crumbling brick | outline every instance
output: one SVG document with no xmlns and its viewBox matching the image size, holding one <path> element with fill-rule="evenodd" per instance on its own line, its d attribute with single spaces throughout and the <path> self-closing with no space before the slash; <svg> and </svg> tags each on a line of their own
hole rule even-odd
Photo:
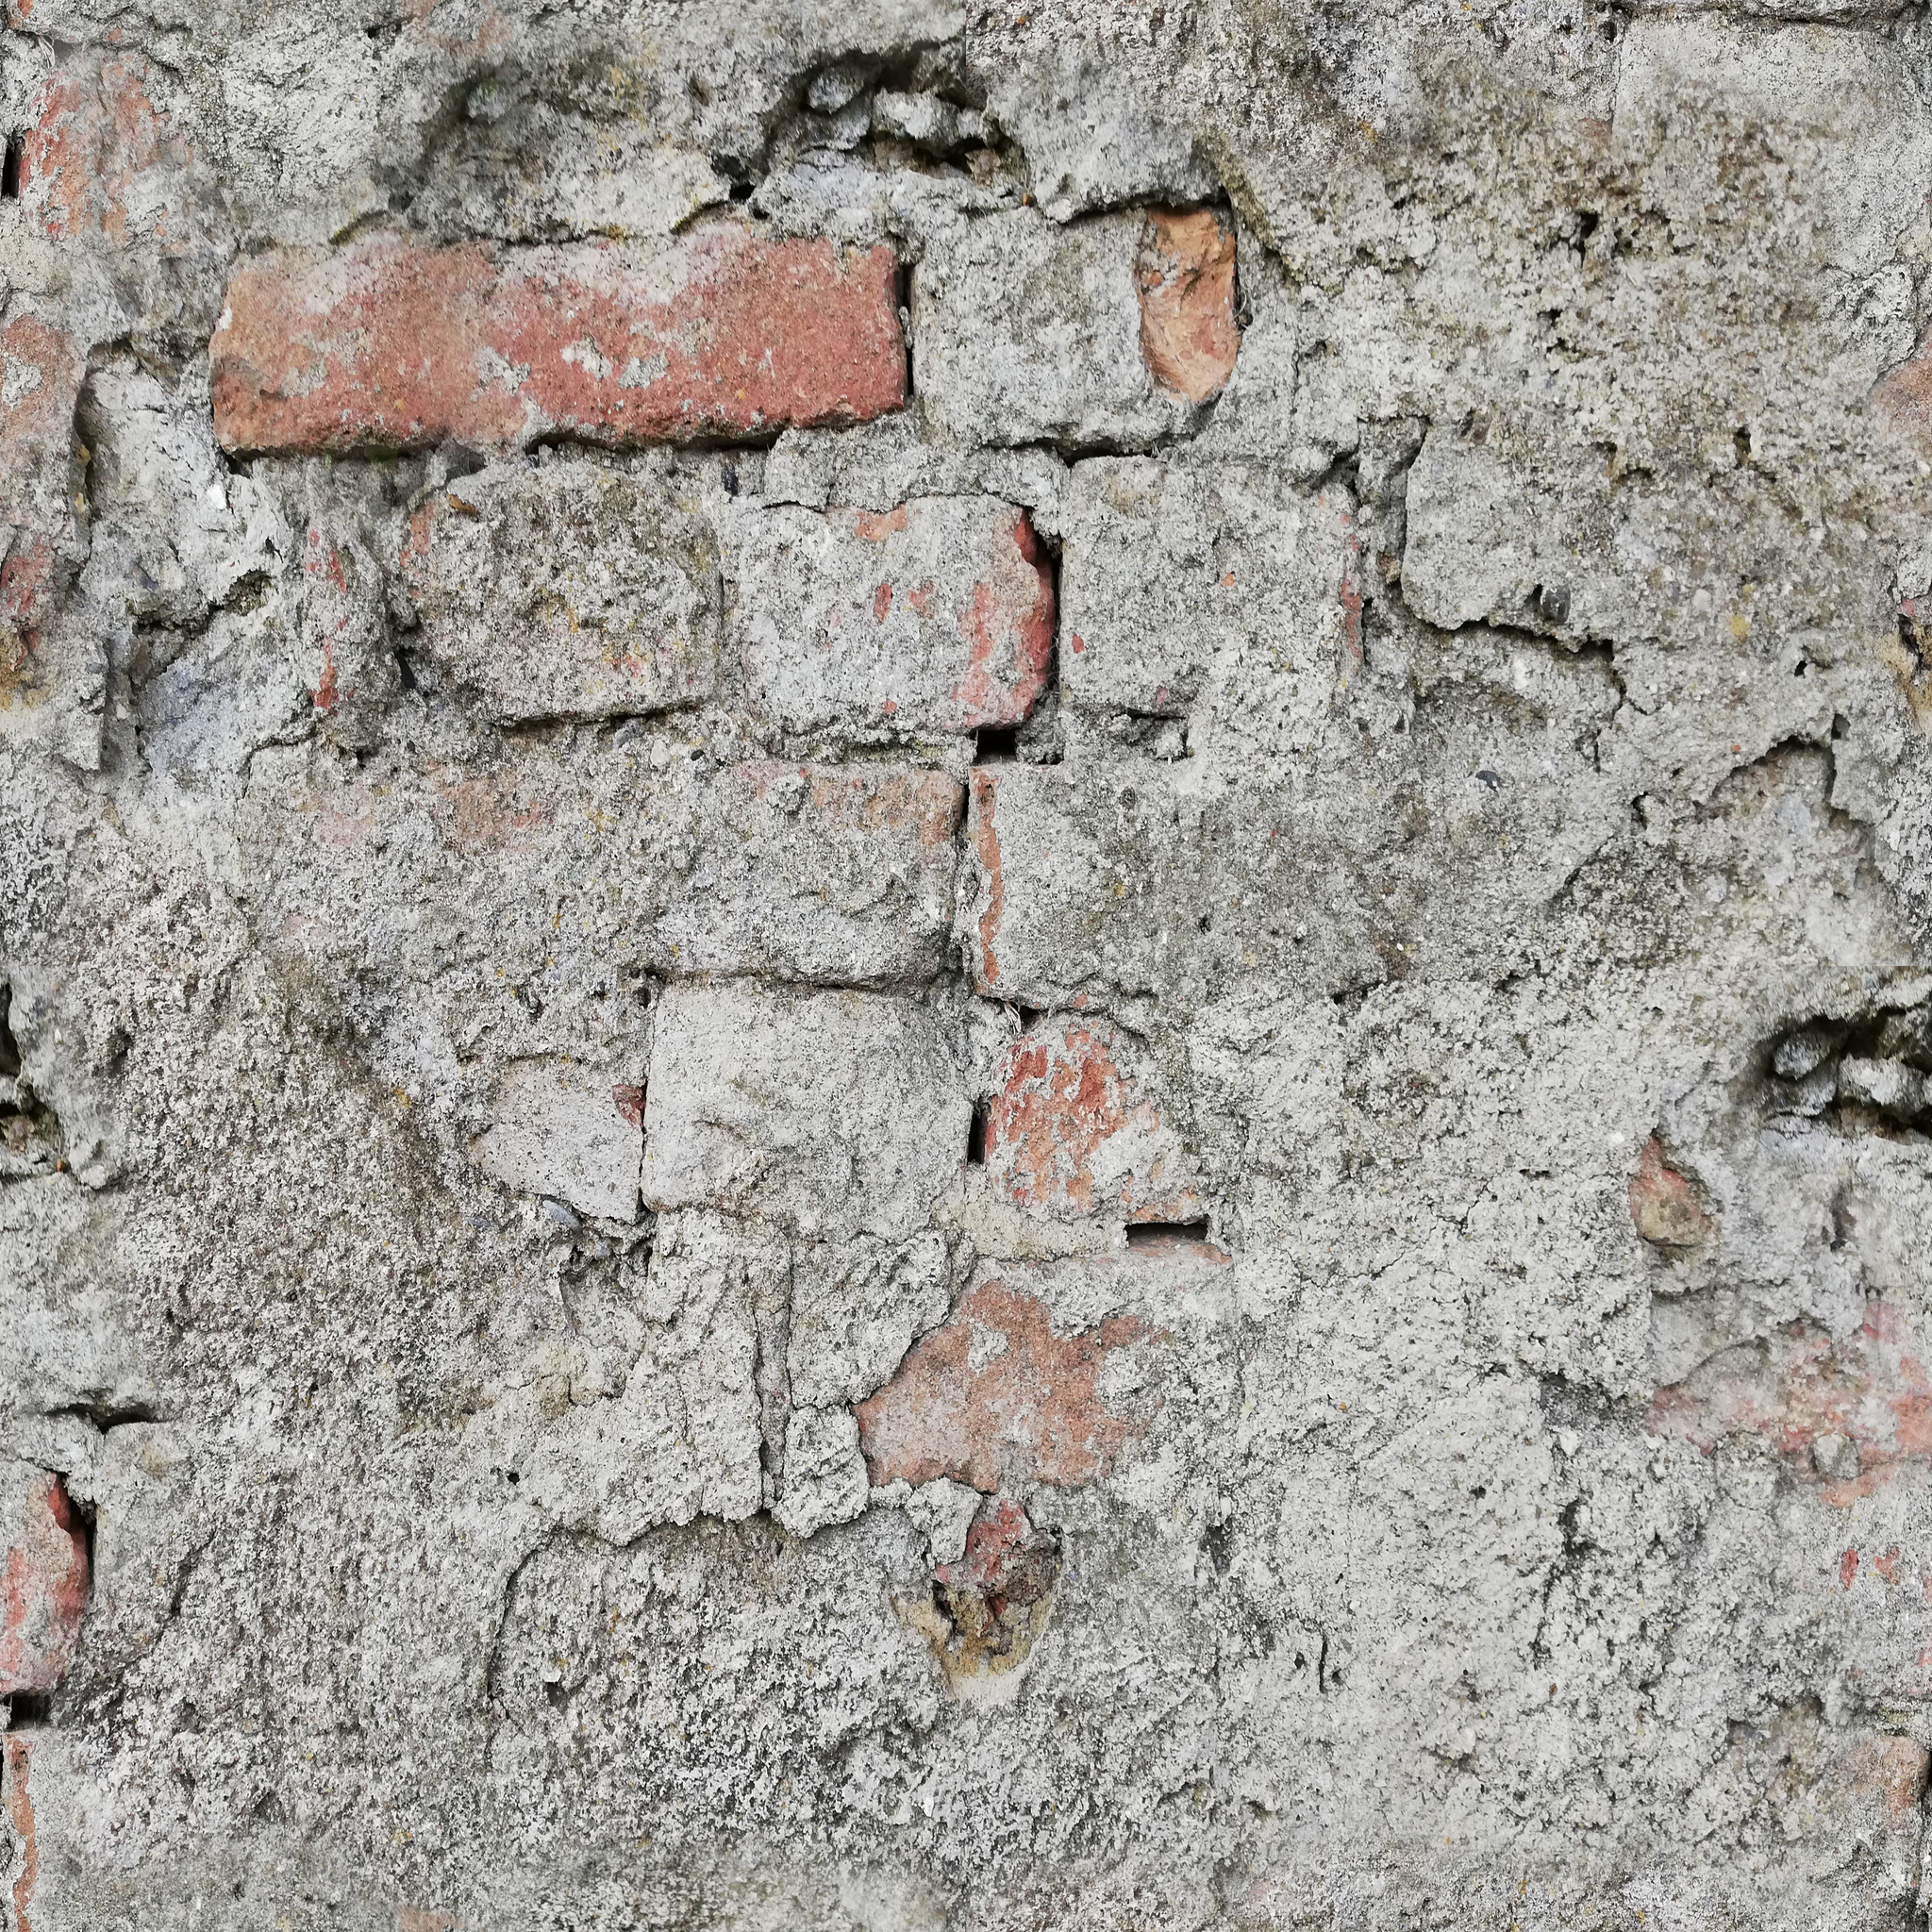
<svg viewBox="0 0 1932 1932">
<path fill-rule="evenodd" d="M 1699 1203 L 1690 1180 L 1666 1163 L 1661 1144 L 1653 1136 L 1641 1149 L 1638 1171 L 1629 1183 L 1628 1197 L 1632 1222 L 1639 1235 L 1653 1245 L 1670 1249 L 1695 1248 L 1707 1242 L 1714 1232 L 1714 1224 Z"/>
<path fill-rule="evenodd" d="M 1911 1323 L 1901 1307 L 1873 1299 L 1857 1330 L 1839 1342 L 1807 1323 L 1795 1323 L 1765 1341 L 1724 1350 L 1654 1397 L 1650 1418 L 1653 1430 L 1687 1440 L 1708 1455 L 1724 1441 L 1757 1441 L 1781 1459 L 1799 1482 L 1823 1484 L 1825 1500 L 1840 1507 L 1870 1494 L 1907 1469 L 1924 1470 L 1932 1460 L 1932 1385 Z"/>
<path fill-rule="evenodd" d="M 500 251 L 475 244 L 428 250 L 388 237 L 332 250 L 286 250 L 252 259 L 235 274 L 212 346 L 217 438 L 228 450 L 338 452 L 430 447 L 449 438 L 484 447 L 515 446 L 561 432 L 610 446 L 765 432 L 789 425 L 857 423 L 898 408 L 905 401 L 906 365 L 896 303 L 896 259 L 887 247 L 854 253 L 819 241 L 766 241 L 729 225 L 656 247 L 574 246 Z"/>
<path fill-rule="evenodd" d="M 642 1093 L 619 1074 L 554 1059 L 516 1062 L 499 1079 L 491 1105 L 496 1121 L 475 1141 L 471 1156 L 482 1170 L 511 1188 L 556 1198 L 587 1214 L 628 1223 L 636 1218 L 642 1146 Z"/>
<path fill-rule="evenodd" d="M 885 513 L 778 507 L 743 519 L 735 554 L 737 582 L 733 625 L 754 697 L 775 721 L 792 732 L 815 732 L 836 727 L 861 737 L 956 733 L 1020 724 L 1034 707 L 1048 674 L 1056 629 L 1052 573 L 1024 510 L 988 496 L 920 497 Z"/>
<path fill-rule="evenodd" d="M 986 1111 L 984 1158 L 989 1174 L 1016 1205 L 1064 1219 L 1112 1210 L 1134 1222 L 1190 1222 L 1201 1216 L 1202 1205 L 1185 1145 L 1149 1090 L 1154 1070 L 1124 1036 L 1103 1023 L 1062 1019 L 1035 1027 L 1013 1043 L 994 1074 L 997 1085 Z"/>
<path fill-rule="evenodd" d="M 688 493 L 668 485 L 582 461 L 541 466 L 496 465 L 435 490 L 412 515 L 400 561 L 421 617 L 424 650 L 500 721 L 627 715 L 671 708 L 710 696 L 715 685 L 720 601 L 716 548 L 708 524 L 695 514 Z"/>
<path fill-rule="evenodd" d="M 0 1696 L 50 1691 L 65 1674 L 78 1645 L 89 1597 L 90 1571 L 85 1531 L 59 1475 L 10 1457 L 0 1456 L 0 1549 L 4 1549 L 4 1572 L 0 1572 Z"/>
<path fill-rule="evenodd" d="M 1233 244 L 1221 237 L 1209 242 L 1197 218 L 1124 211 L 1060 227 L 1029 208 L 984 217 L 933 240 L 914 275 L 912 311 L 920 396 L 936 425 L 953 439 L 997 444 L 1051 441 L 1077 448 L 1139 449 L 1193 425 L 1201 397 L 1217 390 L 1233 359 Z"/>
<path fill-rule="evenodd" d="M 42 84 L 31 109 L 33 120 L 20 149 L 20 198 L 26 212 L 53 240 L 122 247 L 136 243 L 172 257 L 205 246 L 209 211 L 204 207 L 194 147 L 155 105 L 153 75 L 144 61 L 131 55 L 113 54 L 94 67 L 84 60 L 57 69 Z"/>
<path fill-rule="evenodd" d="M 1085 1483 L 1106 1473 L 1124 1446 L 1146 1427 L 1145 1417 L 1115 1413 L 1105 1399 L 1100 1381 L 1110 1356 L 1150 1340 L 1154 1331 L 1138 1315 L 1110 1315 L 1085 1332 L 1056 1333 L 1043 1302 L 1028 1292 L 1026 1270 L 1011 1270 L 973 1289 L 947 1324 L 918 1343 L 891 1383 L 858 1408 L 863 1451 L 874 1485 L 951 1478 L 990 1493 L 1005 1485 Z"/>
<path fill-rule="evenodd" d="M 1158 384 L 1201 405 L 1218 394 L 1232 375 L 1240 344 L 1235 298 L 1236 247 L 1234 235 L 1220 216 L 1211 210 L 1150 212 L 1136 263 L 1141 304 L 1142 358 Z"/>
</svg>

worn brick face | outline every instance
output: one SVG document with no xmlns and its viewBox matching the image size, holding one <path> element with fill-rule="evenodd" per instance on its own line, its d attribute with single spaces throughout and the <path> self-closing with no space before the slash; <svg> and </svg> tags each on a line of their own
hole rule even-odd
<svg viewBox="0 0 1932 1932">
<path fill-rule="evenodd" d="M 656 1211 L 699 1207 L 758 1221 L 805 1238 L 904 1237 L 926 1224 L 933 1205 L 956 1179 L 965 1150 L 971 1108 L 938 1015 L 914 1000 L 864 992 L 803 992 L 727 982 L 673 986 L 658 1008 L 647 1082 L 643 1201 Z M 837 1167 L 831 1186 L 820 1163 L 829 1150 Z"/>
<path fill-rule="evenodd" d="M 51 1690 L 64 1674 L 77 1647 L 89 1595 L 89 1565 L 84 1530 L 60 1476 L 9 1457 L 0 1462 L 0 1695 Z"/>
<path fill-rule="evenodd" d="M 1651 1407 L 1653 1430 L 1686 1440 L 1709 1454 L 1724 1441 L 1761 1443 L 1786 1464 L 1798 1482 L 1822 1484 L 1825 1500 L 1840 1507 L 1932 1461 L 1932 1387 L 1914 1329 L 1905 1310 L 1885 1300 L 1872 1300 L 1858 1329 L 1840 1342 L 1806 1322 L 1793 1324 L 1763 1341 L 1721 1352 L 1683 1381 L 1659 1391 Z"/>
<path fill-rule="evenodd" d="M 863 1453 L 874 1485 L 947 1477 L 991 1493 L 1005 1484 L 1078 1484 L 1103 1475 L 1124 1446 L 1146 1427 L 1146 1417 L 1116 1412 L 1107 1402 L 1100 1381 L 1110 1356 L 1148 1340 L 1153 1332 L 1138 1315 L 1111 1315 L 1084 1332 L 1056 1333 L 1045 1303 L 1026 1291 L 1025 1271 L 973 1289 L 948 1323 L 916 1345 L 890 1384 L 858 1407 Z"/>
<path fill-rule="evenodd" d="M 886 766 L 850 767 L 757 760 L 721 772 L 706 802 L 707 889 L 673 899 L 658 924 L 657 944 L 668 965 L 682 972 L 754 970 L 819 982 L 872 984 L 924 978 L 939 971 L 949 928 L 958 855 L 953 837 L 962 810 L 961 787 L 941 772 Z"/>
<path fill-rule="evenodd" d="M 695 514 L 688 491 L 583 462 L 558 462 L 539 468 L 499 464 L 434 491 L 411 514 L 401 566 L 420 611 L 424 649 L 501 721 L 638 714 L 673 708 L 708 697 L 714 690 L 720 608 L 717 549 L 708 523 Z"/>
<path fill-rule="evenodd" d="M 778 508 L 746 518 L 735 552 L 737 589 L 733 623 L 755 697 L 774 719 L 793 732 L 837 728 L 872 735 L 955 733 L 1024 721 L 1044 687 L 1056 631 L 1052 572 L 1025 510 L 986 496 L 918 498 L 884 513 Z"/>
<path fill-rule="evenodd" d="M 764 241 L 732 225 L 655 247 L 583 245 L 501 251 L 475 244 L 428 250 L 386 237 L 338 250 L 282 250 L 253 259 L 235 274 L 213 341 L 213 404 L 218 438 L 227 449 L 329 452 L 427 447 L 451 438 L 483 446 L 517 445 L 562 432 L 609 446 L 757 434 L 791 425 L 856 424 L 902 406 L 907 369 L 896 303 L 896 259 L 887 247 L 853 252 L 823 241 Z"/>
<path fill-rule="evenodd" d="M 1153 1070 L 1126 1038 L 1106 1024 L 1065 1019 L 1038 1026 L 1014 1042 L 999 1067 L 985 1123 L 985 1163 L 990 1175 L 1016 1205 L 1065 1219 L 1111 1210 L 1134 1222 L 1189 1221 L 1201 1214 L 1202 1205 L 1184 1144 L 1149 1089 Z"/>
<path fill-rule="evenodd" d="M 114 55 L 93 68 L 82 63 L 59 69 L 42 85 L 20 153 L 20 195 L 24 208 L 48 237 L 64 242 L 92 242 L 118 248 L 137 242 L 174 257 L 205 244 L 209 216 L 195 180 L 196 158 L 192 145 L 156 107 L 148 65 L 136 57 Z"/>
</svg>

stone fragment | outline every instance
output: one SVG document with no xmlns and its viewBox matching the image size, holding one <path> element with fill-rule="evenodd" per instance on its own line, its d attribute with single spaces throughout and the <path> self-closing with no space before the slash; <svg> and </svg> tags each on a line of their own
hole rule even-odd
<svg viewBox="0 0 1932 1932">
<path fill-rule="evenodd" d="M 931 770 L 751 761 L 721 771 L 702 805 L 703 855 L 687 891 L 671 896 L 657 925 L 655 949 L 671 971 L 758 973 L 815 982 L 877 985 L 932 977 L 940 969 L 949 927 L 958 855 L 953 836 L 961 815 L 962 787 L 943 774 Z"/>
<path fill-rule="evenodd" d="M 562 1200 L 585 1214 L 629 1223 L 637 1217 L 643 1094 L 620 1075 L 558 1058 L 515 1062 L 499 1079 L 491 1103 L 495 1121 L 472 1146 L 472 1158 L 483 1171 L 510 1188 Z"/>
<path fill-rule="evenodd" d="M 1142 356 L 1157 383 L 1198 405 L 1220 393 L 1233 372 L 1241 341 L 1235 309 L 1236 242 L 1222 218 L 1210 209 L 1183 212 L 1151 210 L 1136 262 L 1141 305 Z"/>
<path fill-rule="evenodd" d="M 943 1476 L 911 1489 L 905 1505 L 907 1513 L 926 1537 L 934 1564 L 939 1568 L 960 1563 L 966 1554 L 967 1539 L 983 1501 L 979 1491 Z"/>
<path fill-rule="evenodd" d="M 1213 675 L 1237 688 L 1241 707 L 1260 703 L 1286 712 L 1302 742 L 1310 742 L 1352 640 L 1359 656 L 1357 559 L 1351 499 L 1340 489 L 1299 491 L 1283 470 L 1260 464 L 1178 465 L 1147 458 L 1097 458 L 1075 465 L 1071 477 L 1061 566 L 1061 689 L 1068 702 L 1086 712 L 1183 717 L 1207 692 Z"/>
<path fill-rule="evenodd" d="M 786 1362 L 791 1398 L 800 1405 L 824 1407 L 853 1403 L 870 1395 L 891 1376 L 916 1338 L 944 1319 L 950 1299 L 951 1274 L 946 1244 L 937 1233 L 926 1232 L 902 1244 L 858 1239 L 832 1243 L 797 1245 L 792 1253 L 790 1328 Z"/>
<path fill-rule="evenodd" d="M 989 1175 L 1015 1205 L 1061 1220 L 1112 1210 L 1135 1222 L 1188 1222 L 1201 1215 L 1202 1204 L 1185 1144 L 1148 1090 L 1153 1069 L 1126 1037 L 1105 1024 L 1063 1018 L 1040 1024 L 1013 1043 L 994 1074 L 996 1088 L 986 1110 L 984 1158 Z"/>
<path fill-rule="evenodd" d="M 648 1078 L 643 1198 L 657 1212 L 705 1206 L 808 1239 L 901 1238 L 917 1231 L 958 1174 L 972 1110 L 937 1014 L 924 1005 L 877 993 L 793 991 L 734 982 L 671 986 L 658 1007 Z"/>
<path fill-rule="evenodd" d="M 1012 1270 L 1006 1280 L 988 1280 L 971 1291 L 946 1324 L 918 1343 L 889 1385 L 858 1408 L 863 1453 L 875 1487 L 901 1480 L 922 1485 L 944 1476 L 990 1493 L 1005 1484 L 1079 1484 L 1104 1474 L 1124 1445 L 1146 1427 L 1144 1419 L 1112 1412 L 1100 1389 L 1108 1357 L 1151 1337 L 1149 1325 L 1130 1313 L 1105 1318 L 1085 1332 L 1056 1333 L 1043 1302 L 1026 1291 L 1026 1270 Z"/>
<path fill-rule="evenodd" d="M 1075 448 L 1141 448 L 1193 426 L 1200 405 L 1191 391 L 1226 379 L 1221 361 L 1232 362 L 1232 244 L 1208 241 L 1189 218 L 1124 210 L 1062 227 L 1025 208 L 984 217 L 932 239 L 913 278 L 912 316 L 921 397 L 935 426 L 953 439 L 1003 445 L 1047 441 Z"/>
<path fill-rule="evenodd" d="M 564 1524 L 588 1526 L 610 1542 L 626 1543 L 658 1523 L 688 1523 L 699 1513 L 736 1522 L 756 1512 L 763 1500 L 758 1404 L 756 1387 L 757 1306 L 783 1291 L 785 1257 L 782 1244 L 760 1241 L 709 1216 L 679 1216 L 658 1223 L 642 1303 L 654 1320 L 617 1395 L 574 1403 L 566 1392 L 548 1405 L 554 1412 L 524 1453 L 521 1491 Z M 519 1405 L 508 1402 L 505 1421 L 478 1432 L 511 1449 Z"/>
<path fill-rule="evenodd" d="M 664 243 L 494 249 L 476 243 L 429 250 L 386 236 L 335 250 L 281 250 L 250 260 L 235 273 L 212 345 L 214 414 L 221 443 L 233 451 L 340 452 L 431 447 L 448 439 L 493 448 L 565 433 L 611 447 L 865 420 L 903 405 L 907 372 L 891 248 L 846 251 L 825 241 L 767 240 L 726 225 Z"/>
<path fill-rule="evenodd" d="M 732 625 L 754 697 L 784 728 L 802 733 L 836 727 L 866 736 L 958 732 L 1023 722 L 1040 696 L 1050 665 L 1056 627 L 1052 573 L 1024 510 L 989 496 L 919 497 L 884 514 L 781 506 L 744 518 L 734 555 L 737 582 Z"/>
<path fill-rule="evenodd" d="M 503 723 L 550 717 L 592 718 L 662 710 L 708 698 L 714 691 L 720 608 L 718 560 L 708 526 L 673 486 L 587 462 L 554 462 L 541 467 L 498 463 L 433 491 L 412 515 L 401 564 L 421 617 L 423 647 L 463 687 L 480 694 L 491 715 Z"/>
<path fill-rule="evenodd" d="M 1699 1203 L 1689 1179 L 1666 1164 L 1660 1143 L 1653 1137 L 1642 1146 L 1638 1172 L 1629 1184 L 1628 1196 L 1632 1222 L 1641 1239 L 1655 1245 L 1680 1249 L 1699 1246 L 1708 1241 L 1714 1231 L 1713 1224 Z"/>
<path fill-rule="evenodd" d="M 784 1472 L 774 1514 L 790 1534 L 803 1539 L 826 1524 L 850 1521 L 865 1512 L 868 1495 L 867 1469 L 858 1452 L 858 1425 L 849 1408 L 799 1407 L 791 1409 L 786 1432 Z"/>
<path fill-rule="evenodd" d="M 64 1674 L 77 1648 L 89 1599 L 90 1574 L 85 1531 L 59 1475 L 8 1457 L 0 1457 L 0 1696 L 51 1691 Z"/>
</svg>

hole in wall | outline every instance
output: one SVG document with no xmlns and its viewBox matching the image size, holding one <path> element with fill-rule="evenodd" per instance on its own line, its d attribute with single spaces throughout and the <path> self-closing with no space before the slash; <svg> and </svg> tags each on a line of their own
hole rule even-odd
<svg viewBox="0 0 1932 1932">
<path fill-rule="evenodd" d="M 4 151 L 4 159 L 0 159 L 0 199 L 18 200 L 21 192 L 24 146 L 23 139 L 17 132 L 7 139 Z"/>
<path fill-rule="evenodd" d="M 1018 757 L 1018 726 L 982 726 L 974 734 L 974 764 L 982 764 L 1011 761 Z"/>
<path fill-rule="evenodd" d="M 969 1165 L 985 1166 L 989 1108 L 988 1103 L 982 1099 L 974 1104 L 968 1131 L 966 1160 Z"/>
<path fill-rule="evenodd" d="M 1148 1222 L 1130 1224 L 1125 1238 L 1129 1249 L 1163 1249 L 1177 1241 L 1206 1241 L 1208 1234 L 1208 1221 L 1205 1217 L 1186 1222 Z"/>
</svg>

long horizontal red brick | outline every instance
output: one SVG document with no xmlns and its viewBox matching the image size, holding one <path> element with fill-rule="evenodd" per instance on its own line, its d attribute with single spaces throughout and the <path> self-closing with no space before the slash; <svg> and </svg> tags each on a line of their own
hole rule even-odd
<svg viewBox="0 0 1932 1932">
<path fill-rule="evenodd" d="M 384 236 L 341 250 L 281 250 L 249 260 L 233 276 L 212 343 L 213 406 L 218 440 L 230 451 L 329 452 L 430 447 L 449 438 L 480 446 L 512 446 L 560 432 L 609 446 L 762 433 L 785 426 L 857 423 L 903 407 L 908 375 L 892 250 L 853 251 L 823 240 L 766 240 L 729 226 L 649 249 L 591 244 L 500 250 L 478 244 L 429 249 Z"/>
</svg>

